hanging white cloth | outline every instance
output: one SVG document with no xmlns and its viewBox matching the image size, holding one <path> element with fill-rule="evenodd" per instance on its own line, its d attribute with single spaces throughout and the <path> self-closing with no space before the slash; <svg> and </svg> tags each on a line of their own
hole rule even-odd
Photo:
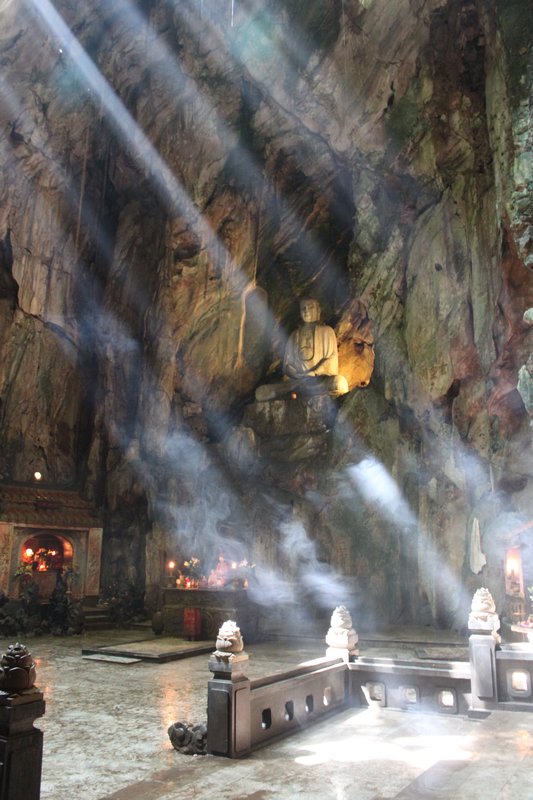
<svg viewBox="0 0 533 800">
<path fill-rule="evenodd" d="M 470 569 L 474 574 L 478 574 L 487 563 L 486 557 L 481 549 L 481 542 L 479 521 L 475 516 L 472 521 L 472 526 L 470 536 Z"/>
</svg>

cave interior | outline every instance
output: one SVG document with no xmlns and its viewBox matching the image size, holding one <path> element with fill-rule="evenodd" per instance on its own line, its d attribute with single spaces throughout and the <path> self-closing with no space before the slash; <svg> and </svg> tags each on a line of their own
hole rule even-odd
<svg viewBox="0 0 533 800">
<path fill-rule="evenodd" d="M 6 597 L 18 598 L 21 573 L 38 574 L 42 602 L 54 593 L 50 575 L 66 573 L 74 600 L 94 605 L 122 597 L 122 612 L 148 617 L 161 611 L 165 591 L 203 585 L 219 566 L 224 586 L 246 591 L 265 633 L 300 630 L 316 619 L 322 627 L 335 606 L 346 605 L 360 631 L 401 624 L 464 631 L 474 591 L 487 587 L 507 627 L 529 618 L 533 588 L 533 175 L 531 109 L 533 19 L 524 0 L 207 0 L 4 0 L 0 2 L 2 62 L 0 184 L 0 588 Z M 304 297 L 317 301 L 323 325 L 334 332 L 345 389 L 341 395 L 302 390 L 261 400 L 261 387 L 283 386 L 284 354 Z"/>
</svg>

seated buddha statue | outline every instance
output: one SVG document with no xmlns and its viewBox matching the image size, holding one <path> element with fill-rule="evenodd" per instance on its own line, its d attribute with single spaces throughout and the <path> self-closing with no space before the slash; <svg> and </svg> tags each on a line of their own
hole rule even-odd
<svg viewBox="0 0 533 800">
<path fill-rule="evenodd" d="M 300 312 L 302 323 L 289 337 L 286 345 L 283 363 L 284 378 L 281 382 L 261 385 L 257 388 L 255 396 L 257 401 L 265 401 L 283 397 L 292 394 L 307 396 L 319 394 L 328 394 L 334 397 L 339 396 L 348 392 L 348 384 L 345 378 L 338 374 L 338 356 L 336 336 L 332 328 L 320 322 L 320 305 L 315 299 L 305 298 L 300 301 Z"/>
</svg>

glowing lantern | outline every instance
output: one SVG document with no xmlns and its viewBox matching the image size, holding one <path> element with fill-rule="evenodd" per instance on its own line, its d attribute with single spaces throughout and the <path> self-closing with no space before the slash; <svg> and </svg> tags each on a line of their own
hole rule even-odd
<svg viewBox="0 0 533 800">
<path fill-rule="evenodd" d="M 507 597 L 512 599 L 508 600 L 508 612 L 510 616 L 522 619 L 525 613 L 524 600 L 524 589 L 522 571 L 522 563 L 520 547 L 513 547 L 508 549 L 505 558 L 505 590 Z"/>
<path fill-rule="evenodd" d="M 519 559 L 516 549 L 508 550 L 506 562 L 506 575 L 512 579 L 516 578 L 519 572 L 520 566 Z"/>
</svg>

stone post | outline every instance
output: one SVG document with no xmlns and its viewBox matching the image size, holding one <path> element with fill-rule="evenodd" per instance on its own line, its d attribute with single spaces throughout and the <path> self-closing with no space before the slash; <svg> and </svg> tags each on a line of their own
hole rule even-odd
<svg viewBox="0 0 533 800">
<path fill-rule="evenodd" d="M 496 657 L 496 650 L 501 640 L 497 632 L 500 626 L 500 621 L 495 609 L 493 598 L 487 589 L 483 588 L 477 590 L 474 596 L 468 622 L 468 627 L 471 632 L 469 640 L 469 648 L 471 675 L 471 702 L 470 713 L 475 715 L 476 711 L 483 713 L 497 708 L 498 700 Z"/>
<path fill-rule="evenodd" d="M 0 674 L 0 800 L 39 800 L 40 796 L 43 743 L 43 735 L 41 731 L 33 727 L 34 720 L 43 715 L 45 710 L 43 695 L 34 685 L 35 669 L 31 655 L 22 644 L 10 645 L 7 652 L 1 659 Z"/>
<path fill-rule="evenodd" d="M 227 621 L 221 627 L 217 638 L 216 649 L 209 660 L 209 668 L 214 676 L 208 683 L 207 753 L 232 758 L 242 757 L 249 754 L 251 750 L 250 682 L 244 673 L 248 663 L 248 656 L 243 650 L 244 645 L 240 631 L 235 622 Z"/>
</svg>

